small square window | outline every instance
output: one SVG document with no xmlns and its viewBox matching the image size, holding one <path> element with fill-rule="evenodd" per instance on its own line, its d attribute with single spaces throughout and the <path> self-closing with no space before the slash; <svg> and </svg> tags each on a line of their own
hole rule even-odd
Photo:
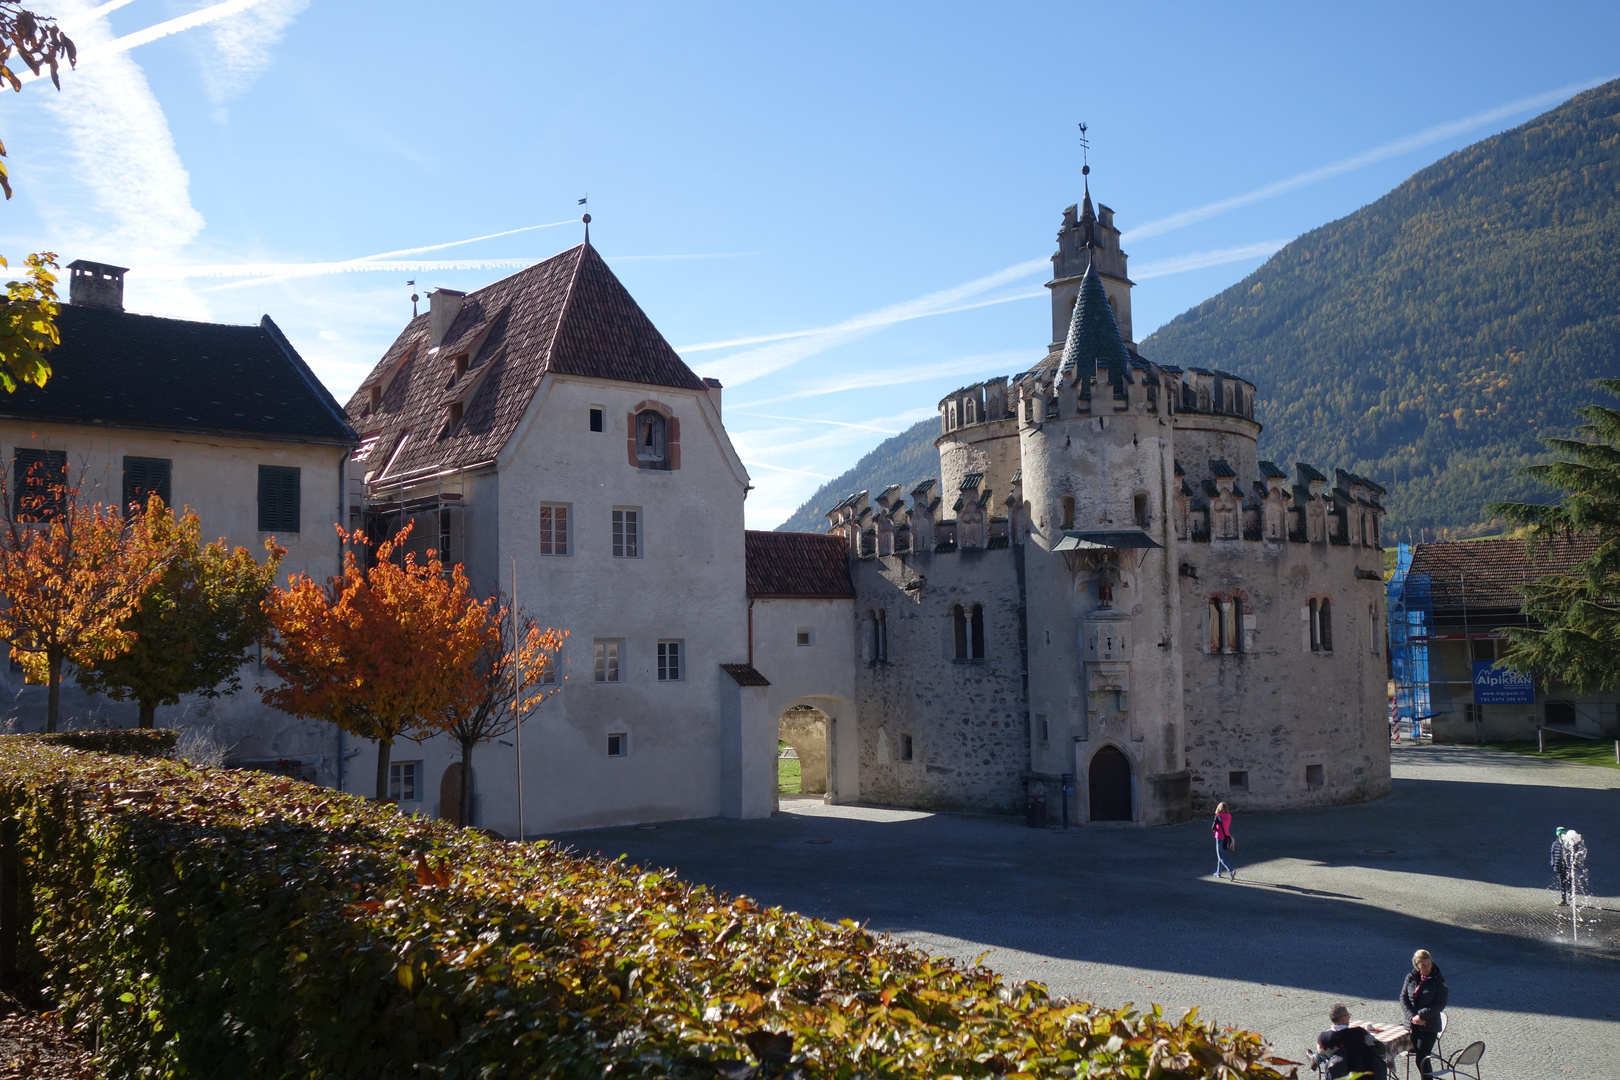
<svg viewBox="0 0 1620 1080">
<path fill-rule="evenodd" d="M 1229 772 L 1229 789 L 1247 791 L 1249 787 L 1249 775 L 1247 770 L 1234 770 Z"/>
<path fill-rule="evenodd" d="M 389 769 L 389 798 L 402 803 L 419 801 L 419 787 L 420 761 L 390 762 Z"/>
<path fill-rule="evenodd" d="M 639 550 L 639 510 L 630 508 L 615 508 L 612 512 L 612 556 L 618 558 L 637 558 Z"/>
<path fill-rule="evenodd" d="M 570 516 L 570 507 L 566 504 L 542 504 L 539 509 L 539 549 L 541 555 L 549 556 L 553 555 L 565 556 L 570 553 L 568 532 Z"/>
<path fill-rule="evenodd" d="M 622 642 L 617 640 L 596 640 L 594 644 L 594 681 L 598 683 L 616 683 L 620 681 L 621 670 L 620 665 L 621 648 Z"/>
<path fill-rule="evenodd" d="M 1324 772 L 1324 766 L 1320 764 L 1311 764 L 1306 766 L 1306 782 L 1308 787 L 1319 787 L 1323 786 L 1325 781 Z"/>
<path fill-rule="evenodd" d="M 912 736 L 908 734 L 902 734 L 900 737 L 900 760 L 908 762 L 914 760 L 913 741 Z"/>
<path fill-rule="evenodd" d="M 605 430 L 605 407 L 592 405 L 589 410 L 589 432 L 600 433 Z"/>
<path fill-rule="evenodd" d="M 813 646 L 814 642 L 814 628 L 802 627 L 797 629 L 796 638 L 796 644 L 799 646 Z"/>
<path fill-rule="evenodd" d="M 610 733 L 607 737 L 607 757 L 626 757 L 628 740 L 626 733 Z"/>
<path fill-rule="evenodd" d="M 682 660 L 683 642 L 678 640 L 667 640 L 657 642 L 657 681 L 680 681 L 682 677 Z"/>
</svg>

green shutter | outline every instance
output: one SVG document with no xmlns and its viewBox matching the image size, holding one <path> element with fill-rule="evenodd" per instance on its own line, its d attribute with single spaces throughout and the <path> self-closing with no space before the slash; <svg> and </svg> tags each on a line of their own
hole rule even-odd
<svg viewBox="0 0 1620 1080">
<path fill-rule="evenodd" d="M 298 533 L 300 529 L 301 492 L 300 479 L 301 469 L 294 467 L 260 465 L 258 487 L 258 528 L 260 532 L 283 533 Z"/>
</svg>

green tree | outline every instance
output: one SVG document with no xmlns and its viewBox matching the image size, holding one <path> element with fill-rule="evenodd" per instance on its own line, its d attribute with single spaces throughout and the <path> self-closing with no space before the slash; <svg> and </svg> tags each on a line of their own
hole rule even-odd
<svg viewBox="0 0 1620 1080">
<path fill-rule="evenodd" d="M 27 256 L 25 278 L 7 282 L 5 299 L 0 301 L 0 383 L 9 394 L 22 382 L 43 387 L 51 372 L 44 354 L 60 342 L 54 320 L 57 313 L 54 270 L 57 266 L 55 253 L 45 252 Z M 13 58 L 21 61 L 36 77 L 48 70 L 53 85 L 60 90 L 59 63 L 65 58 L 71 67 L 76 65 L 76 47 L 52 18 L 38 16 L 11 0 L 0 0 L 0 81 L 20 93 L 23 83 L 11 66 Z M 0 161 L 0 186 L 7 201 L 14 196 L 4 161 Z M 6 155 L 4 143 L 0 141 L 0 160 Z M 0 256 L 0 268 L 11 264 Z"/>
<path fill-rule="evenodd" d="M 125 652 L 80 669 L 76 680 L 85 690 L 139 703 L 139 727 L 152 729 L 158 705 L 175 705 L 184 694 L 218 697 L 241 689 L 239 670 L 270 626 L 263 604 L 275 582 L 284 550 L 271 539 L 266 542 L 266 559 L 261 563 L 244 547 L 230 548 L 222 539 L 203 545 L 198 515 L 188 508 L 180 515 L 165 512 L 154 494 L 155 541 L 171 552 L 171 562 L 140 599 L 138 607 L 118 627 L 133 640 Z"/>
<path fill-rule="evenodd" d="M 1566 459 L 1529 467 L 1523 471 L 1564 496 L 1556 505 L 1511 502 L 1492 504 L 1490 512 L 1529 527 L 1528 548 L 1532 560 L 1551 540 L 1579 537 L 1598 541 L 1589 558 L 1565 571 L 1541 576 L 1528 583 L 1523 611 L 1537 626 L 1507 630 L 1509 648 L 1501 662 L 1515 671 L 1558 679 L 1579 693 L 1620 690 L 1620 410 L 1593 403 L 1576 411 L 1587 422 L 1576 429 L 1577 438 L 1550 438 L 1545 445 Z M 1596 379 L 1600 388 L 1620 396 L 1620 378 Z"/>
</svg>

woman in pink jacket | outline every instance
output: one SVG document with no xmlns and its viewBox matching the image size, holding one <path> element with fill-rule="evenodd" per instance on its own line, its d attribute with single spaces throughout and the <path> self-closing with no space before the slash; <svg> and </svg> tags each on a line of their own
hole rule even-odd
<svg viewBox="0 0 1620 1080">
<path fill-rule="evenodd" d="M 1224 850 L 1236 850 L 1231 827 L 1231 815 L 1225 802 L 1221 802 L 1217 806 L 1212 827 L 1217 858 L 1217 868 L 1214 876 L 1220 878 L 1223 870 L 1227 873 L 1229 880 L 1235 881 L 1235 872 L 1224 858 Z"/>
</svg>

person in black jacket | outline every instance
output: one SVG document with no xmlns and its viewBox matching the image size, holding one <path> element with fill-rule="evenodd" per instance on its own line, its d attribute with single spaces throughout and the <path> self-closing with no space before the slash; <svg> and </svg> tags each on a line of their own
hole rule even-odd
<svg viewBox="0 0 1620 1080">
<path fill-rule="evenodd" d="M 1388 1073 L 1382 1044 L 1366 1029 L 1351 1024 L 1349 1010 L 1344 1004 L 1335 1004 L 1330 1011 L 1331 1030 L 1322 1032 L 1317 1039 L 1318 1054 L 1312 1056 L 1312 1067 L 1325 1060 L 1332 1078 L 1346 1077 L 1352 1073 L 1367 1074 L 1375 1080 L 1386 1080 Z"/>
<path fill-rule="evenodd" d="M 1420 1075 L 1430 1077 L 1432 1068 L 1430 1056 L 1443 1027 L 1443 1012 L 1448 1000 L 1448 989 L 1442 973 L 1427 950 L 1418 949 L 1413 955 L 1413 969 L 1405 978 L 1400 998 L 1401 1005 L 1411 1032 L 1412 1052 L 1418 1059 Z"/>
</svg>

